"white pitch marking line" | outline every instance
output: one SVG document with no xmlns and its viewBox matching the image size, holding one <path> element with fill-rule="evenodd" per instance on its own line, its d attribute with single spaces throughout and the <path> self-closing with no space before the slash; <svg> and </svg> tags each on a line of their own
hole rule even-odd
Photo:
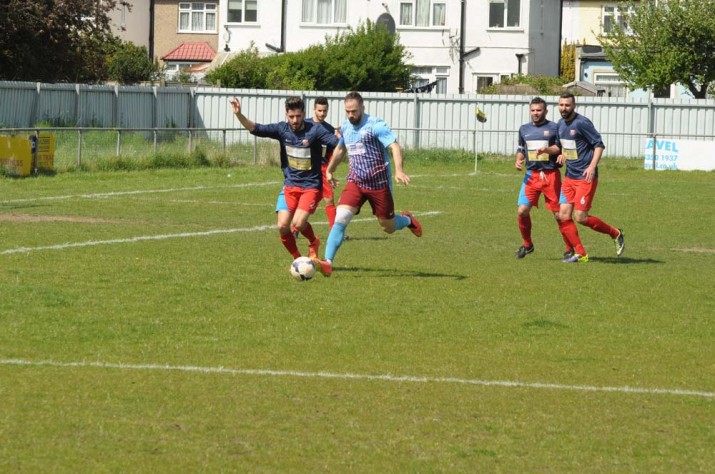
<svg viewBox="0 0 715 474">
<path fill-rule="evenodd" d="M 466 379 L 447 377 L 431 377 L 403 376 L 387 374 L 379 375 L 344 373 L 292 371 L 286 370 L 244 369 L 234 369 L 222 367 L 206 367 L 182 365 L 134 364 L 96 362 L 77 362 L 33 361 L 21 359 L 0 359 L 0 365 L 66 367 L 118 369 L 125 370 L 141 370 L 172 371 L 196 373 L 213 373 L 233 375 L 254 375 L 333 379 L 420 383 L 437 383 L 518 388 L 546 389 L 570 391 L 626 393 L 631 394 L 689 396 L 708 398 L 715 398 L 715 392 L 673 389 L 604 386 L 573 385 L 544 383 L 532 383 L 515 381 Z"/>
<path fill-rule="evenodd" d="M 172 234 L 165 234 L 149 236 L 139 236 L 127 238 L 67 243 L 54 245 L 31 247 L 21 247 L 0 251 L 0 255 L 8 255 L 22 253 L 29 253 L 34 251 L 51 250 L 64 250 L 64 249 L 116 244 L 133 243 L 144 241 L 154 241 L 181 238 L 202 237 L 215 235 L 245 232 L 256 232 L 272 230 L 276 229 L 275 225 L 262 225 L 253 227 L 222 229 L 217 229 L 208 231 L 194 232 L 188 232 Z M 415 213 L 415 215 L 422 216 L 437 215 L 442 213 L 442 211 L 426 211 L 428 212 Z M 363 218 L 359 219 L 354 219 L 350 222 L 364 222 L 373 221 L 373 218 Z M 324 222 L 315 222 L 312 224 L 328 224 Z"/>
<path fill-rule="evenodd" d="M 175 188 L 144 190 L 123 191 L 83 194 L 56 196 L 38 197 L 0 201 L 0 204 L 8 204 L 28 202 L 41 201 L 66 200 L 75 198 L 90 199 L 105 198 L 121 196 L 161 193 L 167 193 L 187 191 L 207 190 L 216 189 L 258 187 L 280 184 L 276 180 L 274 182 L 252 183 L 217 186 L 199 186 L 180 188 Z"/>
</svg>

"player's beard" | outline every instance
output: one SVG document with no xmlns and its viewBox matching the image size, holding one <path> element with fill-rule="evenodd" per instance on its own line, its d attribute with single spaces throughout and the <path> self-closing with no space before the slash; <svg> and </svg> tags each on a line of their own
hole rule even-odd
<svg viewBox="0 0 715 474">
<path fill-rule="evenodd" d="M 364 114 L 360 114 L 359 116 L 351 117 L 353 118 L 348 118 L 349 122 L 353 125 L 359 125 L 361 122 L 363 118 Z"/>
</svg>

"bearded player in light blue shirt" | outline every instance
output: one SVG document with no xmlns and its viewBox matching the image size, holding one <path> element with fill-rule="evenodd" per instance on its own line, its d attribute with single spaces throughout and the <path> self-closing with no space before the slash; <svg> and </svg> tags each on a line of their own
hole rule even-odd
<svg viewBox="0 0 715 474">
<path fill-rule="evenodd" d="M 389 126 L 381 119 L 365 114 L 362 96 L 356 92 L 349 92 L 344 99 L 347 118 L 341 126 L 342 136 L 325 173 L 325 177 L 333 187 L 339 182 L 332 176 L 338 166 L 348 155 L 349 159 L 349 170 L 346 180 L 346 186 L 342 192 L 337 206 L 335 222 L 328 237 L 324 260 L 314 260 L 319 270 L 326 276 L 332 275 L 332 262 L 344 239 L 345 230 L 353 216 L 359 213 L 364 203 L 369 202 L 374 214 L 377 218 L 383 231 L 389 234 L 407 227 L 417 238 L 422 235 L 422 226 L 409 211 L 403 211 L 401 215 L 395 215 L 392 191 L 392 176 L 389 159 L 391 154 L 394 162 L 394 181 L 408 186 L 410 180 L 403 170 L 403 158 L 401 148 Z"/>
</svg>

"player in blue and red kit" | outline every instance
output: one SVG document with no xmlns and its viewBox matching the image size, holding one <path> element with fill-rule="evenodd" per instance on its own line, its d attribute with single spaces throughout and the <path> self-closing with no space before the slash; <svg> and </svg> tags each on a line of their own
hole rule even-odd
<svg viewBox="0 0 715 474">
<path fill-rule="evenodd" d="M 285 100 L 286 121 L 270 124 L 258 124 L 245 117 L 242 113 L 240 103 L 237 98 L 230 100 L 234 113 L 244 128 L 255 136 L 275 139 L 280 142 L 280 152 L 281 166 L 284 176 L 284 187 L 279 195 L 276 208 L 277 216 L 277 225 L 281 240 L 288 252 L 295 258 L 301 256 L 295 238 L 291 230 L 291 224 L 309 241 L 309 257 L 317 259 L 320 242 L 307 219 L 314 213 L 322 197 L 322 174 L 321 169 L 323 150 L 323 145 L 334 147 L 338 142 L 337 138 L 323 126 L 305 121 L 305 102 L 299 97 L 291 97 Z"/>
<path fill-rule="evenodd" d="M 381 119 L 365 114 L 362 96 L 356 92 L 351 92 L 346 95 L 344 103 L 347 119 L 341 126 L 342 136 L 326 172 L 326 178 L 332 186 L 336 186 L 338 181 L 332 176 L 338 166 L 348 155 L 349 159 L 349 170 L 346 180 L 346 186 L 342 192 L 337 206 L 335 222 L 327 241 L 324 260 L 314 260 L 323 274 L 329 277 L 332 273 L 332 262 L 344 239 L 346 227 L 366 202 L 370 203 L 373 213 L 377 218 L 384 232 L 391 233 L 407 227 L 417 238 L 423 234 L 421 225 L 408 210 L 399 215 L 395 215 L 392 191 L 392 176 L 389 159 L 391 154 L 394 162 L 394 181 L 408 186 L 410 180 L 403 170 L 403 158 L 401 148 L 389 126 Z"/>
<path fill-rule="evenodd" d="M 546 102 L 541 97 L 536 97 L 530 101 L 530 110 L 531 122 L 522 125 L 519 129 L 515 166 L 516 170 L 522 170 L 526 162 L 526 172 L 519 192 L 517 214 L 518 224 L 523 241 L 523 245 L 517 250 L 515 256 L 520 259 L 534 251 L 531 232 L 532 224 L 530 213 L 532 206 L 538 206 L 539 196 L 543 194 L 546 206 L 554 215 L 567 248 L 571 248 L 569 235 L 578 231 L 572 221 L 565 225 L 559 220 L 559 197 L 561 186 L 561 175 L 559 169 L 561 165 L 557 163 L 557 158 L 561 150 L 556 123 L 546 119 L 548 111 Z"/>
<path fill-rule="evenodd" d="M 625 248 L 623 231 L 608 224 L 597 217 L 589 215 L 598 184 L 598 166 L 605 147 L 600 134 L 589 119 L 575 112 L 576 103 L 573 94 L 565 93 L 560 96 L 558 105 L 562 118 L 557 125 L 563 153 L 558 157 L 558 162 L 567 166 L 561 194 L 560 219 L 564 221 L 574 219 L 580 224 L 610 236 L 615 241 L 616 255 L 620 256 Z M 588 262 L 588 255 L 579 238 L 574 243 L 574 255 L 564 257 L 564 262 Z"/>
<path fill-rule="evenodd" d="M 330 146 L 323 146 L 323 153 L 322 169 L 323 179 L 323 185 L 322 192 L 326 215 L 330 229 L 332 229 L 335 220 L 336 208 L 334 201 L 334 191 L 332 187 L 325 177 L 325 172 L 333 154 L 334 147 Z M 321 96 L 315 99 L 313 109 L 313 118 L 306 118 L 306 122 L 318 123 L 327 129 L 330 133 L 335 134 L 335 128 L 329 123 L 325 121 L 328 113 L 329 107 L 327 98 Z"/>
</svg>

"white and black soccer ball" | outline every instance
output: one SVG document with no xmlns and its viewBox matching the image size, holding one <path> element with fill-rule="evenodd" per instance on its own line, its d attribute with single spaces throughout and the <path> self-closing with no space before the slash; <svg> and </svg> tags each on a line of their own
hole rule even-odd
<svg viewBox="0 0 715 474">
<path fill-rule="evenodd" d="M 309 257 L 302 256 L 295 259 L 291 264 L 290 268 L 290 272 L 293 278 L 300 281 L 311 280 L 309 279 L 313 278 L 316 272 L 316 267 L 314 263 Z"/>
</svg>

